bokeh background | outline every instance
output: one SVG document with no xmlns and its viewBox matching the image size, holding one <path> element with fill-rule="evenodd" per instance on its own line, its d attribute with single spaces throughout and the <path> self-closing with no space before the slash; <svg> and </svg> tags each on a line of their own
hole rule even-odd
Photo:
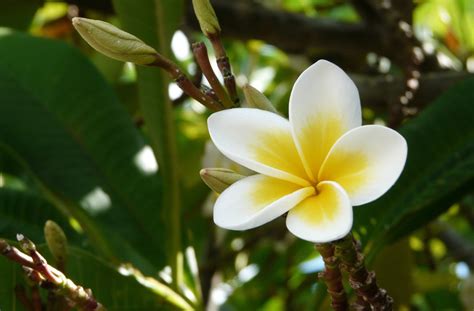
<svg viewBox="0 0 474 311">
<path fill-rule="evenodd" d="M 175 83 L 165 83 L 148 72 L 141 75 L 136 66 L 110 59 L 92 50 L 71 26 L 71 17 L 79 16 L 104 20 L 126 29 L 164 53 L 148 34 L 159 28 L 168 30 L 170 55 L 197 84 L 208 85 L 194 61 L 190 43 L 205 40 L 214 63 L 211 47 L 201 33 L 189 1 L 0 0 L 0 201 L 0 237 L 10 239 L 21 231 L 40 244 L 43 240 L 42 227 L 46 219 L 53 219 L 64 227 L 72 244 L 70 272 L 109 304 L 111 310 L 156 310 L 150 293 L 143 295 L 134 280 L 122 281 L 105 262 L 114 256 L 139 268 L 144 273 L 167 283 L 171 276 L 167 265 L 168 241 L 177 235 L 184 264 L 183 293 L 194 299 L 201 293 L 208 310 L 325 310 L 329 307 L 323 283 L 317 282 L 317 272 L 323 269 L 322 260 L 311 244 L 298 240 L 287 232 L 283 218 L 249 232 L 232 232 L 219 229 L 212 223 L 212 205 L 216 196 L 200 180 L 199 171 L 202 167 L 225 167 L 247 173 L 221 155 L 209 141 L 205 118 L 211 113 L 195 101 L 186 97 Z M 283 116 L 287 114 L 289 97 L 294 80 L 307 67 L 320 58 L 331 60 L 348 72 L 359 88 L 365 124 L 383 124 L 401 131 L 409 143 L 409 158 L 404 175 L 392 190 L 379 201 L 356 209 L 354 230 L 381 285 L 395 298 L 396 310 L 474 310 L 474 0 L 216 0 L 212 2 L 220 22 L 224 42 L 239 88 L 247 82 L 265 94 Z M 149 142 L 155 136 L 139 103 L 145 95 L 147 100 L 171 99 L 176 156 L 156 158 Z M 171 164 L 177 169 L 180 194 L 179 228 L 169 223 L 167 205 L 162 199 L 170 186 L 160 173 Z M 15 285 L 22 282 L 18 269 L 0 258 L 0 310 L 17 310 L 11 293 Z M 160 3 L 177 18 L 151 20 Z M 148 93 L 143 93 L 144 76 L 148 82 Z"/>
</svg>

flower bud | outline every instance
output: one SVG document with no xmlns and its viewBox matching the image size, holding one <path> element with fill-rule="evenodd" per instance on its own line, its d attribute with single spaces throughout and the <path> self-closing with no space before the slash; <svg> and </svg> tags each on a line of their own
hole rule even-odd
<svg viewBox="0 0 474 311">
<path fill-rule="evenodd" d="M 222 31 L 221 30 L 217 17 L 213 8 L 209 0 L 192 0 L 194 11 L 200 25 L 202 31 L 207 37 L 218 34 Z"/>
<path fill-rule="evenodd" d="M 278 113 L 274 106 L 272 104 L 266 96 L 255 88 L 248 84 L 246 84 L 243 88 L 244 95 L 247 103 L 249 107 L 256 108 L 276 113 Z"/>
<path fill-rule="evenodd" d="M 157 59 L 158 55 L 155 49 L 152 48 L 136 37 L 104 21 L 76 17 L 71 20 L 75 28 L 86 42 L 99 52 L 111 58 L 126 62 L 130 62 L 141 65 L 147 65 L 152 63 Z"/>
<path fill-rule="evenodd" d="M 231 185 L 246 176 L 237 173 L 231 170 L 222 168 L 205 168 L 200 171 L 200 175 L 202 179 L 210 189 L 220 194 Z"/>
<path fill-rule="evenodd" d="M 51 253 L 57 262 L 65 263 L 67 256 L 67 240 L 66 236 L 64 232 L 59 225 L 53 221 L 49 220 L 45 224 L 44 229 L 44 233 L 46 242 Z"/>
<path fill-rule="evenodd" d="M 36 245 L 30 240 L 22 234 L 18 233 L 17 235 L 16 233 L 16 238 L 19 243 L 21 248 L 24 252 L 29 253 L 32 251 L 36 251 Z"/>
</svg>

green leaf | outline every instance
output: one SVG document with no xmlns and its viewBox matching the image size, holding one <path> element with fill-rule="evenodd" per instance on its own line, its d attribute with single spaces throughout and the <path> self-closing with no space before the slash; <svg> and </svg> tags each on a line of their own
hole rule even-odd
<svg viewBox="0 0 474 311">
<path fill-rule="evenodd" d="M 99 301 L 110 310 L 177 310 L 171 306 L 176 305 L 172 297 L 167 297 L 167 301 L 164 300 L 165 295 L 156 293 L 166 291 L 166 286 L 156 286 L 149 283 L 149 287 L 140 284 L 133 275 L 126 276 L 119 273 L 114 267 L 107 263 L 88 253 L 70 246 L 69 251 L 66 275 L 76 284 L 87 288 L 91 288 L 95 297 Z M 25 281 L 21 267 L 17 264 L 7 260 L 6 258 L 0 257 L 0 274 L 2 277 L 2 285 L 0 288 L 0 310 L 23 310 L 15 298 L 13 290 L 17 283 L 26 286 Z M 41 252 L 45 255 L 47 255 L 46 247 L 40 247 Z"/>
<path fill-rule="evenodd" d="M 160 205 L 161 199 L 160 180 L 156 172 L 147 170 L 138 160 L 146 150 L 146 143 L 112 90 L 89 61 L 76 50 L 61 42 L 15 34 L 0 38 L 0 150 L 14 157 L 46 190 L 49 196 L 69 207 L 68 212 L 85 213 L 77 208 L 80 203 L 87 208 L 88 215 L 95 217 L 96 225 L 89 219 L 89 226 L 101 231 L 114 229 L 114 238 L 120 237 L 160 267 L 164 264 L 162 220 Z M 119 249 L 114 252 L 119 257 L 125 254 Z"/>
<path fill-rule="evenodd" d="M 1 8 L 0 13 L 0 27 L 7 27 L 16 29 L 21 30 L 26 30 L 28 29 L 36 11 L 43 5 L 44 0 L 2 0 Z"/>
<path fill-rule="evenodd" d="M 168 235 L 167 246 L 168 259 L 172 269 L 174 286 L 180 282 L 181 270 L 179 256 L 181 249 L 181 207 L 177 157 L 177 151 L 174 122 L 171 103 L 168 97 L 168 83 L 167 74 L 156 68 L 138 67 L 138 84 L 140 104 L 140 109 L 144 119 L 146 128 L 155 154 L 162 169 L 163 199 L 162 204 L 167 207 L 165 215 Z M 172 35 L 177 28 L 183 13 L 183 0 L 145 0 L 141 1 L 113 0 L 114 6 L 124 29 L 143 40 L 147 44 L 153 47 L 161 54 L 167 57 L 171 55 L 170 46 Z"/>
<path fill-rule="evenodd" d="M 38 241 L 44 241 L 43 236 L 43 229 L 44 225 L 47 220 L 52 220 L 59 224 L 64 230 L 68 227 L 64 216 L 53 206 L 49 202 L 33 193 L 6 188 L 0 188 L 0 236 L 8 238 L 13 238 L 18 232 L 34 238 Z"/>
<path fill-rule="evenodd" d="M 355 208 L 356 228 L 363 238 L 365 245 L 370 239 L 371 256 L 386 243 L 392 242 L 420 227 L 436 217 L 446 210 L 464 194 L 471 190 L 474 183 L 474 123 L 469 116 L 474 115 L 474 94 L 472 90 L 474 86 L 474 79 L 469 79 L 453 87 L 440 97 L 419 116 L 402 127 L 401 133 L 408 141 L 408 159 L 403 173 L 396 185 L 385 195 L 380 199 L 366 206 Z"/>
</svg>

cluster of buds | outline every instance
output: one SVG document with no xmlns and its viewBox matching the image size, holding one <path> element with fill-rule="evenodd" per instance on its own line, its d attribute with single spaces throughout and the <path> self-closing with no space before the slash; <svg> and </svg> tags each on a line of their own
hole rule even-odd
<svg viewBox="0 0 474 311">
<path fill-rule="evenodd" d="M 31 288 L 31 297 L 27 297 L 26 292 L 22 286 L 17 286 L 16 291 L 17 296 L 27 309 L 40 310 L 44 310 L 44 305 L 41 301 L 41 297 L 38 290 L 41 288 L 48 290 L 48 306 L 53 305 L 61 305 L 62 310 L 70 310 L 74 308 L 85 311 L 101 311 L 106 310 L 94 297 L 90 289 L 86 289 L 76 284 L 66 276 L 61 270 L 64 270 L 67 258 L 67 242 L 65 234 L 57 224 L 49 220 L 44 227 L 45 237 L 48 247 L 56 262 L 57 268 L 50 265 L 37 249 L 35 244 L 30 240 L 21 234 L 17 234 L 17 240 L 20 246 L 21 250 L 11 245 L 4 240 L 0 240 L 0 253 L 8 259 L 21 265 L 29 283 Z"/>
<path fill-rule="evenodd" d="M 75 28 L 88 44 L 99 52 L 109 57 L 120 61 L 129 62 L 139 65 L 158 67 L 166 71 L 186 95 L 196 100 L 211 110 L 216 111 L 237 106 L 239 102 L 235 81 L 230 64 L 221 40 L 221 30 L 217 18 L 209 0 L 192 0 L 195 12 L 203 32 L 211 42 L 216 56 L 216 61 L 224 82 L 224 86 L 222 86 L 211 66 L 207 50 L 204 44 L 200 42 L 193 44 L 193 52 L 198 66 L 211 85 L 211 89 L 204 86 L 195 85 L 179 67 L 178 65 L 135 36 L 120 29 L 104 21 L 75 17 L 72 21 Z"/>
</svg>

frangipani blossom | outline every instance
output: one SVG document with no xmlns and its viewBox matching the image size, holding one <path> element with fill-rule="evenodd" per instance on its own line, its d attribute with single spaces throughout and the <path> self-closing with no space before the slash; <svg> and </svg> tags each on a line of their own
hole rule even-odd
<svg viewBox="0 0 474 311">
<path fill-rule="evenodd" d="M 238 108 L 216 112 L 208 118 L 208 125 L 211 138 L 218 149 L 230 159 L 258 173 L 238 181 L 225 190 L 216 201 L 214 208 L 214 222 L 221 227 L 234 230 L 244 230 L 260 226 L 288 212 L 286 223 L 288 230 L 299 238 L 313 242 L 328 242 L 344 237 L 351 229 L 353 221 L 352 207 L 370 202 L 380 197 L 395 183 L 402 171 L 406 160 L 407 148 L 405 139 L 395 131 L 385 127 L 376 125 L 362 126 L 361 110 L 358 91 L 351 79 L 337 66 L 321 59 L 303 72 L 294 85 L 289 102 L 289 120 L 271 112 L 248 108 Z"/>
</svg>

